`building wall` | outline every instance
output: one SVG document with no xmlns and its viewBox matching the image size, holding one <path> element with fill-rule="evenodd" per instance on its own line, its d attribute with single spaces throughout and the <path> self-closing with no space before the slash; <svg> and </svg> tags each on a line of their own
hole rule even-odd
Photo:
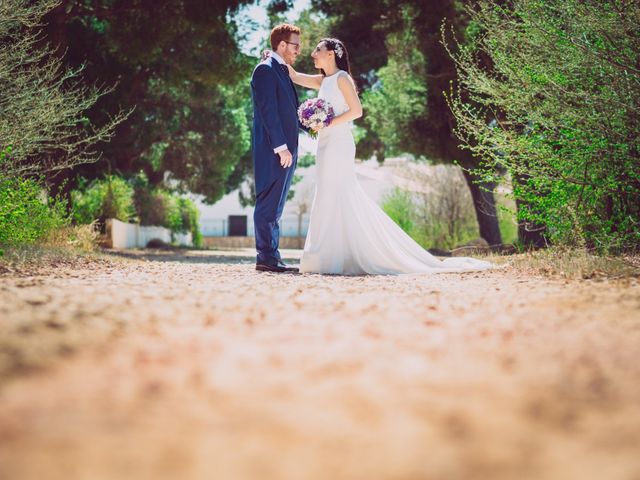
<svg viewBox="0 0 640 480">
<path fill-rule="evenodd" d="M 169 229 L 159 226 L 140 226 L 142 225 L 123 222 L 116 219 L 107 219 L 107 237 L 109 247 L 118 249 L 139 248 L 144 248 L 152 240 L 159 240 L 167 244 L 174 242 L 181 246 L 193 246 L 191 233 L 181 234 L 173 234 Z"/>
<path fill-rule="evenodd" d="M 298 168 L 295 174 L 301 177 L 300 181 L 291 187 L 295 191 L 295 195 L 291 200 L 287 201 L 280 224 L 281 237 L 305 237 L 307 233 L 311 206 L 315 189 L 316 167 L 313 165 L 306 168 Z M 230 215 L 242 215 L 247 217 L 247 235 L 253 237 L 254 233 L 253 218 L 254 207 L 242 207 L 239 201 L 237 189 L 225 196 L 213 205 L 207 205 L 196 199 L 196 203 L 200 211 L 200 219 L 201 231 L 204 237 L 227 237 L 229 233 L 228 219 Z M 398 159 L 387 159 L 383 165 L 379 165 L 375 159 L 356 163 L 356 173 L 358 180 L 367 194 L 380 205 L 385 195 L 398 184 L 395 173 L 401 167 L 409 160 L 402 158 Z M 302 152 L 315 152 L 315 143 L 306 136 L 300 138 Z M 300 208 L 306 204 L 306 212 L 302 215 L 301 228 L 298 228 Z"/>
</svg>

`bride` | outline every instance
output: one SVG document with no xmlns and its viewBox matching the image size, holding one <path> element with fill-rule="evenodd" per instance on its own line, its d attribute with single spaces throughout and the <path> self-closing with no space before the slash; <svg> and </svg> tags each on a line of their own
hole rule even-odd
<svg viewBox="0 0 640 480">
<path fill-rule="evenodd" d="M 311 55 L 315 65 L 322 73 L 313 75 L 298 73 L 289 65 L 290 77 L 294 83 L 309 88 L 319 90 L 318 96 L 332 104 L 336 116 L 329 126 L 319 130 L 316 160 L 317 176 L 316 191 L 311 211 L 310 222 L 300 266 L 300 272 L 347 275 L 456 272 L 487 269 L 494 266 L 488 262 L 470 258 L 454 257 L 442 261 L 431 255 L 406 234 L 365 192 L 359 184 L 355 174 L 355 145 L 351 130 L 352 121 L 362 116 L 362 108 L 350 71 L 347 50 L 340 40 L 327 38 L 320 41 Z"/>
</svg>

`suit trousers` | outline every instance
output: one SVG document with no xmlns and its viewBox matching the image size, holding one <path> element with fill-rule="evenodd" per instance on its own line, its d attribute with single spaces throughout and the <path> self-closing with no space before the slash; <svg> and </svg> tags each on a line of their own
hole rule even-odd
<svg viewBox="0 0 640 480">
<path fill-rule="evenodd" d="M 275 266 L 281 259 L 278 249 L 279 245 L 280 226 L 279 223 L 282 214 L 294 173 L 295 167 L 295 163 L 291 167 L 287 168 L 285 172 L 266 188 L 262 191 L 256 194 L 256 203 L 254 213 L 254 232 L 256 241 L 257 259 L 257 263 Z"/>
</svg>

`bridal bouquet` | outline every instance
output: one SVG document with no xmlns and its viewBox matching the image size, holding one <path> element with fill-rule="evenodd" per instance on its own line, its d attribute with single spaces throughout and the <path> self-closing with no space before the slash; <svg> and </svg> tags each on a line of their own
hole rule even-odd
<svg viewBox="0 0 640 480">
<path fill-rule="evenodd" d="M 301 104 L 298 110 L 298 115 L 300 122 L 302 125 L 311 129 L 309 134 L 313 137 L 317 137 L 317 132 L 312 129 L 320 127 L 321 128 L 328 127 L 335 116 L 333 108 L 329 102 L 321 98 L 314 98 L 307 100 Z"/>
</svg>

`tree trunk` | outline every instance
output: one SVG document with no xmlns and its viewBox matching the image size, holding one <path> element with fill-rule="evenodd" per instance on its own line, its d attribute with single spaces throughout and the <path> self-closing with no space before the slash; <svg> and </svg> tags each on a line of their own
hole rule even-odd
<svg viewBox="0 0 640 480">
<path fill-rule="evenodd" d="M 529 221 L 518 221 L 518 238 L 520 243 L 527 248 L 544 248 L 548 246 L 548 242 L 544 234 L 547 229 L 543 226 L 539 225 Z M 516 200 L 516 206 L 519 211 L 524 202 L 520 200 Z"/>
<path fill-rule="evenodd" d="M 486 182 L 476 183 L 478 179 L 465 169 L 462 170 L 471 194 L 473 201 L 480 232 L 480 236 L 488 242 L 492 246 L 497 246 L 502 245 L 502 241 L 496 207 L 493 192 L 496 185 L 493 183 L 484 183 Z"/>
</svg>

